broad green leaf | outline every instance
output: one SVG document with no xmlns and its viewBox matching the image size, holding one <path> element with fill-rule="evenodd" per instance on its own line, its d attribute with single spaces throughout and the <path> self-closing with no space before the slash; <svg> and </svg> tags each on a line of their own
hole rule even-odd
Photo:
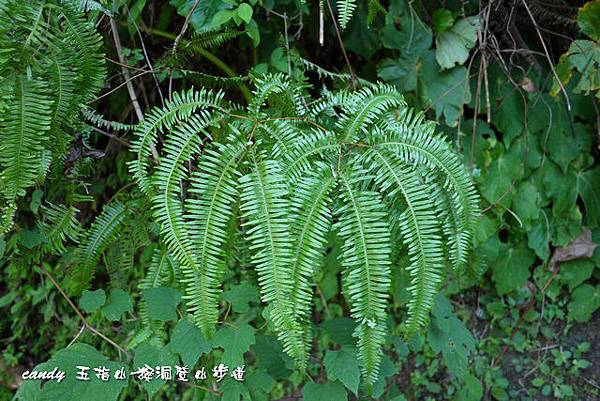
<svg viewBox="0 0 600 401">
<path fill-rule="evenodd" d="M 478 378 L 468 373 L 465 377 L 464 385 L 456 394 L 453 401 L 480 401 L 482 398 L 484 393 L 483 390 L 483 386 Z"/>
<path fill-rule="evenodd" d="M 358 363 L 357 349 L 352 346 L 344 346 L 338 351 L 327 351 L 324 359 L 324 363 L 328 379 L 333 380 L 338 380 L 344 384 L 347 388 L 357 395 L 360 379 L 360 369 Z"/>
<path fill-rule="evenodd" d="M 211 344 L 204 337 L 199 329 L 195 325 L 184 319 L 182 319 L 177 324 L 171 336 L 171 340 L 167 347 L 169 351 L 179 354 L 184 364 L 186 364 L 191 370 L 202 354 L 206 354 L 210 352 L 212 348 Z"/>
<path fill-rule="evenodd" d="M 143 298 L 147 305 L 150 318 L 155 320 L 164 321 L 177 320 L 177 315 L 176 310 L 177 306 L 181 301 L 182 294 L 178 290 L 167 287 L 159 287 L 155 288 L 151 288 L 143 290 Z"/>
<path fill-rule="evenodd" d="M 496 286 L 497 291 L 501 295 L 520 289 L 526 282 L 530 275 L 529 267 L 535 260 L 535 254 L 522 243 L 517 245 L 507 244 L 501 244 L 500 256 L 492 265 L 493 270 L 492 279 Z"/>
<path fill-rule="evenodd" d="M 579 194 L 583 200 L 586 212 L 585 218 L 586 220 L 586 225 L 591 228 L 597 228 L 600 224 L 600 166 L 593 167 L 594 168 L 584 172 L 577 173 L 577 186 L 579 190 Z"/>
<path fill-rule="evenodd" d="M 219 10 L 214 16 L 211 23 L 213 28 L 215 28 L 219 27 L 234 17 L 234 12 L 230 10 Z"/>
<path fill-rule="evenodd" d="M 136 348 L 132 369 L 132 373 L 147 365 L 152 368 L 156 368 L 158 366 L 170 366 L 173 372 L 175 370 L 174 366 L 178 364 L 176 356 L 169 351 L 166 347 L 159 349 L 149 343 L 143 343 Z M 149 381 L 141 380 L 139 376 L 135 376 L 135 380 L 139 381 L 146 390 L 150 398 L 165 385 L 166 381 L 157 376 L 155 371 L 154 377 Z"/>
<path fill-rule="evenodd" d="M 578 194 L 577 181 L 577 177 L 570 169 L 564 174 L 554 163 L 546 161 L 543 171 L 543 186 L 545 193 L 552 201 L 552 211 L 554 215 L 559 215 L 568 214 L 575 204 Z"/>
<path fill-rule="evenodd" d="M 595 264 L 593 261 L 584 259 L 580 259 L 576 260 L 570 261 L 560 263 L 560 268 L 559 273 L 560 281 L 567 284 L 571 293 L 574 288 L 585 281 L 590 278 L 595 268 Z"/>
<path fill-rule="evenodd" d="M 212 22 L 215 15 L 218 12 L 225 9 L 231 9 L 233 5 L 221 0 L 203 0 L 198 2 L 194 11 L 190 19 L 190 25 L 198 32 L 203 32 L 213 28 Z M 189 13 L 196 0 L 170 0 L 170 4 L 176 7 L 178 14 L 183 17 L 186 17 Z"/>
<path fill-rule="evenodd" d="M 589 284 L 583 284 L 575 289 L 571 296 L 571 300 L 568 305 L 568 316 L 574 320 L 581 323 L 588 321 L 592 315 L 600 306 L 600 285 L 595 287 Z"/>
<path fill-rule="evenodd" d="M 250 373 L 249 373 L 246 381 L 250 392 L 252 401 L 270 401 L 269 395 L 271 391 L 275 385 L 275 380 L 269 375 L 262 370 L 256 370 Z"/>
<path fill-rule="evenodd" d="M 366 12 L 362 6 L 359 6 L 355 12 L 355 14 L 350 21 L 348 27 L 345 31 L 344 40 L 347 49 L 367 59 L 369 59 L 381 46 L 374 29 L 365 29 L 366 23 Z"/>
<path fill-rule="evenodd" d="M 588 1 L 584 6 L 579 9 L 577 21 L 581 31 L 596 41 L 600 41 L 600 0 Z"/>
<path fill-rule="evenodd" d="M 428 340 L 435 353 L 442 353 L 445 363 L 451 373 L 461 378 L 463 378 L 466 373 L 468 361 L 468 355 L 475 350 L 475 341 L 471 334 L 462 321 L 456 317 L 452 311 L 452 307 L 449 302 L 443 295 L 439 294 L 436 298 L 436 301 L 432 313 L 433 318 L 428 329 Z"/>
<path fill-rule="evenodd" d="M 380 39 L 383 46 L 390 49 L 400 50 L 400 57 L 407 57 L 411 59 L 415 59 L 429 49 L 431 46 L 433 38 L 430 27 L 421 21 L 417 14 L 406 10 L 401 16 L 395 17 L 390 14 L 386 18 L 385 26 L 380 31 Z"/>
<path fill-rule="evenodd" d="M 463 67 L 457 67 L 444 71 L 439 71 L 435 61 L 435 55 L 433 51 L 428 51 L 423 55 L 419 79 L 418 83 L 420 92 L 429 99 L 436 113 L 437 118 L 444 116 L 446 123 L 452 127 L 456 126 L 459 118 L 462 112 L 463 105 L 470 102 L 471 94 L 468 83 L 467 70 Z"/>
<path fill-rule="evenodd" d="M 294 365 L 292 360 L 283 350 L 281 343 L 273 336 L 260 335 L 256 337 L 256 343 L 252 346 L 252 350 L 257 360 L 256 367 L 260 369 L 264 369 L 267 373 L 277 380 L 282 380 L 290 376 L 293 372 Z"/>
<path fill-rule="evenodd" d="M 312 381 L 308 381 L 304 386 L 302 394 L 303 394 L 303 401 L 347 401 L 347 394 L 345 388 L 341 383 L 329 381 L 322 383 L 316 383 Z"/>
<path fill-rule="evenodd" d="M 128 374 L 122 381 L 114 378 L 115 371 L 123 368 L 126 374 L 128 370 L 126 365 L 108 360 L 105 356 L 89 345 L 81 343 L 77 343 L 55 353 L 50 360 L 37 366 L 29 371 L 52 371 L 55 367 L 65 373 L 65 378 L 60 383 L 56 381 L 47 381 L 42 384 L 37 380 L 27 380 L 23 382 L 16 394 L 16 399 L 20 401 L 71 401 L 92 400 L 113 401 L 118 399 L 120 393 L 128 384 Z M 100 380 L 93 369 L 104 367 L 110 369 L 110 378 L 107 382 Z M 78 380 L 77 375 L 79 370 L 77 366 L 87 367 L 88 381 Z"/>
<path fill-rule="evenodd" d="M 352 335 L 356 327 L 356 323 L 352 319 L 344 317 L 339 317 L 321 323 L 320 328 L 325 331 L 330 335 L 332 340 L 341 345 L 353 345 L 356 343 L 356 339 Z"/>
<path fill-rule="evenodd" d="M 417 68 L 418 58 L 415 56 L 406 55 L 402 54 L 399 58 L 395 59 L 385 58 L 378 66 L 377 75 L 384 81 L 395 85 L 401 92 L 411 91 L 416 90 L 418 69 Z"/>
<path fill-rule="evenodd" d="M 228 326 L 221 328 L 215 335 L 213 342 L 213 346 L 217 347 L 221 347 L 224 351 L 221 363 L 233 367 L 241 366 L 246 364 L 243 357 L 244 353 L 248 351 L 251 345 L 255 343 L 255 329 L 247 324 L 242 324 L 239 328 L 235 328 Z"/>
<path fill-rule="evenodd" d="M 540 212 L 540 196 L 535 185 L 528 181 L 522 181 L 517 188 L 517 193 L 513 201 L 512 207 L 514 212 L 517 214 L 522 224 L 524 230 L 529 230 L 531 227 L 533 222 L 538 219 Z"/>
<path fill-rule="evenodd" d="M 42 244 L 45 240 L 45 235 L 36 228 L 31 230 L 29 229 L 22 229 L 19 234 L 18 238 L 21 245 L 28 249 L 32 249 L 38 245 Z"/>
<path fill-rule="evenodd" d="M 237 14 L 245 23 L 249 23 L 252 18 L 253 13 L 253 9 L 252 8 L 249 4 L 245 3 L 241 3 L 238 7 L 237 10 Z"/>
<path fill-rule="evenodd" d="M 448 69 L 453 68 L 456 64 L 461 65 L 468 59 L 469 51 L 474 45 L 477 38 L 477 31 L 479 28 L 479 22 L 478 17 L 467 17 L 458 21 L 449 29 L 441 31 L 436 38 L 436 59 L 439 65 L 444 69 Z"/>
<path fill-rule="evenodd" d="M 105 293 L 103 289 L 97 289 L 99 290 L 91 291 L 85 290 L 82 294 L 79 301 L 79 305 L 81 309 L 88 313 L 92 313 L 99 309 L 105 303 L 106 299 Z"/>
<path fill-rule="evenodd" d="M 251 284 L 246 282 L 238 285 L 232 286 L 229 290 L 224 292 L 222 296 L 227 301 L 231 303 L 234 312 L 243 313 L 247 312 L 249 309 L 249 303 L 259 303 L 258 292 L 255 286 Z"/>
<path fill-rule="evenodd" d="M 436 33 L 439 34 L 447 30 L 454 25 L 454 18 L 451 11 L 443 8 L 440 8 L 435 10 L 433 14 L 432 20 L 434 28 Z"/>
<path fill-rule="evenodd" d="M 113 289 L 110 293 L 108 299 L 104 305 L 101 310 L 102 315 L 108 319 L 112 321 L 116 321 L 121 319 L 122 315 L 126 312 L 132 312 L 133 308 L 132 301 L 130 295 L 124 291 L 120 289 Z"/>
<path fill-rule="evenodd" d="M 524 153 L 520 148 L 513 146 L 506 152 L 498 156 L 482 173 L 479 180 L 481 193 L 486 200 L 492 204 L 498 203 L 503 206 L 508 207 L 511 203 L 512 198 L 515 196 L 514 191 L 510 191 L 513 185 L 513 182 L 521 172 L 520 165 Z"/>
<path fill-rule="evenodd" d="M 549 222 L 547 218 L 542 217 L 538 221 L 534 223 L 531 229 L 527 234 L 528 240 L 528 247 L 533 250 L 540 259 L 545 260 L 549 259 L 550 253 L 549 244 L 551 239 L 549 229 Z M 541 213 L 546 214 L 546 213 L 542 208 Z"/>
<path fill-rule="evenodd" d="M 222 393 L 221 401 L 238 401 L 241 399 L 248 399 L 249 395 L 248 390 L 245 383 L 233 379 L 227 376 L 221 383 L 219 389 Z M 246 397 L 243 396 L 246 395 Z"/>
</svg>

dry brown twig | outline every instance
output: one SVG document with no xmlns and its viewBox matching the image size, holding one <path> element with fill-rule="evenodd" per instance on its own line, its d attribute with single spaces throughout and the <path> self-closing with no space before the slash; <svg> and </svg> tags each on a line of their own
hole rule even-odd
<svg viewBox="0 0 600 401">
<path fill-rule="evenodd" d="M 117 349 L 121 353 L 125 354 L 127 357 L 131 357 L 130 353 L 118 344 L 89 324 L 89 323 L 82 313 L 68 296 L 50 272 L 41 265 L 36 266 L 46 275 L 61 294 L 65 299 L 69 305 L 77 315 L 82 322 L 84 327 L 92 333 L 97 336 L 101 338 L 108 343 Z"/>
</svg>

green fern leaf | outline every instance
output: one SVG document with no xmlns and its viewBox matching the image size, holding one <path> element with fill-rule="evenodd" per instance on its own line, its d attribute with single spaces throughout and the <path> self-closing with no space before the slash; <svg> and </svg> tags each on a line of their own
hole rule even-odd
<svg viewBox="0 0 600 401">
<path fill-rule="evenodd" d="M 375 178 L 381 193 L 393 198 L 397 196 L 402 198 L 408 207 L 398 217 L 400 229 L 403 237 L 403 242 L 408 245 L 410 260 L 410 264 L 407 269 L 412 277 L 411 285 L 407 290 L 412 294 L 408 304 L 409 317 L 406 325 L 406 336 L 409 337 L 428 322 L 429 314 L 443 274 L 443 257 L 441 240 L 439 235 L 440 227 L 430 197 L 428 187 L 420 184 L 415 173 L 403 164 L 401 159 L 394 153 L 374 149 L 367 152 L 365 157 L 375 165 Z"/>
<path fill-rule="evenodd" d="M 345 29 L 353 14 L 357 6 L 356 0 L 338 0 L 337 4 L 338 12 L 338 21 L 340 25 L 341 29 Z"/>
<path fill-rule="evenodd" d="M 343 204 L 336 212 L 340 220 L 334 225 L 343 241 L 342 264 L 347 271 L 346 280 L 347 294 L 351 307 L 351 313 L 358 325 L 353 335 L 358 338 L 359 357 L 362 363 L 363 373 L 368 383 L 372 384 L 376 381 L 381 357 L 381 348 L 386 336 L 386 309 L 390 284 L 390 234 L 385 211 L 379 195 L 375 192 L 363 189 L 366 172 L 357 169 L 352 173 L 345 172 L 340 175 L 340 200 Z"/>
<path fill-rule="evenodd" d="M 238 197 L 237 182 L 237 164 L 245 151 L 245 143 L 238 138 L 231 138 L 228 144 L 215 144 L 206 149 L 200 160 L 198 173 L 193 176 L 191 182 L 190 194 L 195 194 L 198 199 L 189 199 L 187 205 L 188 219 L 194 222 L 190 231 L 196 252 L 196 274 L 202 277 L 197 286 L 190 289 L 187 293 L 190 310 L 198 310 L 196 323 L 208 339 L 213 335 L 218 315 L 218 298 L 221 280 L 225 265 L 225 256 L 223 250 L 227 235 L 227 226 L 233 214 L 232 206 Z"/>
<path fill-rule="evenodd" d="M 293 242 L 293 250 L 290 275 L 293 280 L 291 296 L 295 319 L 300 323 L 303 331 L 303 344 L 288 345 L 288 349 L 297 349 L 302 350 L 301 354 L 292 356 L 303 370 L 306 366 L 306 357 L 310 343 L 310 334 L 306 323 L 310 310 L 312 298 L 311 281 L 317 271 L 317 266 L 322 265 L 323 250 L 326 243 L 326 234 L 330 229 L 332 222 L 331 213 L 328 206 L 331 202 L 329 195 L 335 184 L 335 180 L 328 165 L 321 164 L 317 172 L 310 172 L 300 179 L 293 193 L 291 205 L 291 224 L 290 232 Z"/>
<path fill-rule="evenodd" d="M 149 178 L 149 157 L 152 152 L 152 147 L 156 145 L 157 138 L 160 132 L 170 130 L 176 125 L 178 121 L 184 121 L 191 116 L 194 112 L 208 108 L 221 109 L 221 104 L 223 96 L 221 92 L 214 93 L 206 90 L 195 91 L 191 89 L 183 94 L 173 93 L 173 100 L 166 103 L 164 108 L 155 108 L 147 114 L 144 119 L 136 128 L 134 134 L 138 137 L 132 144 L 132 149 L 136 154 L 136 159 L 131 162 L 130 169 L 133 175 L 143 192 L 147 194 L 151 193 L 151 181 Z"/>
<path fill-rule="evenodd" d="M 252 260 L 256 267 L 263 302 L 272 302 L 273 308 L 270 315 L 278 333 L 279 338 L 284 340 L 284 350 L 292 355 L 299 355 L 303 351 L 288 348 L 302 343 L 302 332 L 299 326 L 293 319 L 293 308 L 290 297 L 292 286 L 292 281 L 290 273 L 290 263 L 292 252 L 289 231 L 289 204 L 286 198 L 288 191 L 279 163 L 273 160 L 265 160 L 263 155 L 251 154 L 252 161 L 251 166 L 252 172 L 240 178 L 241 194 L 241 209 L 246 220 L 244 226 L 247 227 L 252 255 Z"/>
<path fill-rule="evenodd" d="M 15 93 L 8 106 L 7 114 L 0 126 L 0 151 L 3 156 L 0 162 L 3 168 L 2 177 L 4 184 L 4 196 L 11 204 L 17 196 L 24 196 L 26 188 L 34 183 L 39 171 L 44 142 L 47 138 L 47 132 L 50 128 L 51 122 L 51 112 L 52 102 L 49 97 L 47 85 L 43 82 L 38 80 L 32 80 L 22 77 L 17 77 L 15 83 Z"/>
<path fill-rule="evenodd" d="M 70 293 L 76 295 L 88 287 L 93 275 L 100 256 L 114 239 L 118 236 L 122 227 L 128 212 L 124 204 L 117 202 L 113 202 L 105 205 L 100 215 L 95 219 L 90 228 L 87 237 L 81 243 L 77 250 L 75 259 L 77 263 L 74 269 L 68 277 L 68 282 L 67 287 Z"/>
</svg>

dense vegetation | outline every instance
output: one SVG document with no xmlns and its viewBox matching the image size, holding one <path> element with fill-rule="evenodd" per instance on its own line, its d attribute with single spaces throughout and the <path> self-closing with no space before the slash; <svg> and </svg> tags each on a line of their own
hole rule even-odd
<svg viewBox="0 0 600 401">
<path fill-rule="evenodd" d="M 596 400 L 600 398 L 600 356 L 593 346 L 600 341 L 600 153 L 600 2 L 537 1 L 393 1 L 189 0 L 0 0 L 0 310 L 0 399 L 35 400 L 391 400 Z M 32 373 L 56 368 L 67 376 L 36 380 Z"/>
</svg>

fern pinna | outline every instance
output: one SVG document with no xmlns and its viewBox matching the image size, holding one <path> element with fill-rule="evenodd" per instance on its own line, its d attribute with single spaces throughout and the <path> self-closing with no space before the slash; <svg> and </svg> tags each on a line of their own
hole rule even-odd
<svg viewBox="0 0 600 401">
<path fill-rule="evenodd" d="M 405 331 L 408 337 L 424 326 L 447 265 L 459 271 L 466 262 L 478 214 L 478 199 L 462 162 L 445 141 L 434 133 L 435 124 L 408 108 L 402 96 L 390 86 L 377 84 L 359 90 L 328 93 L 314 102 L 305 102 L 303 90 L 278 75 L 257 79 L 253 100 L 245 110 L 224 100 L 223 93 L 204 90 L 175 94 L 166 107 L 153 109 L 135 131 L 137 138 L 132 149 L 137 157 L 129 165 L 141 189 L 153 198 L 153 210 L 168 249 L 180 266 L 188 310 L 207 338 L 213 335 L 218 318 L 218 297 L 225 266 L 224 244 L 229 240 L 229 224 L 236 218 L 249 246 L 261 289 L 262 300 L 270 304 L 269 316 L 286 351 L 304 369 L 311 340 L 309 325 L 313 278 L 322 261 L 328 232 L 334 229 L 343 241 L 342 258 L 345 294 L 357 325 L 355 333 L 364 375 L 369 384 L 376 379 L 386 332 L 386 317 L 391 269 L 406 268 L 412 278 Z M 406 247 L 410 261 L 407 267 L 393 265 L 392 248 Z M 151 147 L 161 148 L 160 137 L 164 138 L 158 160 L 151 160 Z"/>
</svg>

